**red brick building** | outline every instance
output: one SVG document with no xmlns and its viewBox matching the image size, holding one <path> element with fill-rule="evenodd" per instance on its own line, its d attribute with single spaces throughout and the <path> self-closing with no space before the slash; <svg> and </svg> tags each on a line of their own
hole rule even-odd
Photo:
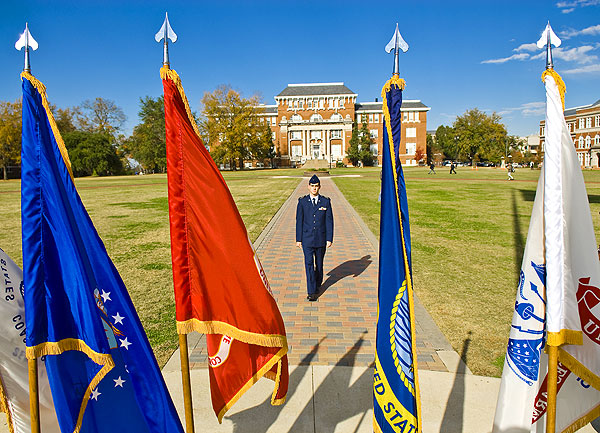
<svg viewBox="0 0 600 433">
<path fill-rule="evenodd" d="M 577 152 L 581 167 L 596 168 L 600 168 L 600 99 L 592 104 L 566 109 L 564 113 L 566 123 Z M 540 122 L 540 143 L 542 151 L 544 150 L 545 136 L 545 119 Z"/>
<path fill-rule="evenodd" d="M 380 165 L 382 154 L 383 122 L 382 103 L 377 101 L 362 103 L 357 102 L 358 95 L 341 83 L 331 83 L 290 84 L 275 97 L 276 105 L 266 105 L 262 114 L 271 127 L 276 150 L 280 156 L 280 165 L 286 166 L 303 164 L 310 159 L 321 159 L 332 163 L 344 161 L 352 134 L 352 125 L 355 120 L 361 128 L 364 115 L 374 142 L 371 148 Z M 401 109 L 403 114 L 401 152 L 401 162 L 406 165 L 417 165 L 415 155 L 419 148 L 426 159 L 426 139 L 427 111 L 431 110 L 419 100 L 404 100 Z"/>
</svg>

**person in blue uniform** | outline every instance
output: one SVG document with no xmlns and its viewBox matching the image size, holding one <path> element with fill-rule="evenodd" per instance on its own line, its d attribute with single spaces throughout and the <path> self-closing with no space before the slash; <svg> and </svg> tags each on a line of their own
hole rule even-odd
<svg viewBox="0 0 600 433">
<path fill-rule="evenodd" d="M 316 301 L 318 297 L 318 290 L 323 281 L 323 261 L 326 249 L 333 244 L 333 217 L 330 199 L 319 194 L 321 185 L 318 177 L 314 175 L 310 178 L 308 188 L 309 194 L 298 199 L 296 217 L 296 246 L 303 249 L 307 283 L 308 301 Z"/>
</svg>

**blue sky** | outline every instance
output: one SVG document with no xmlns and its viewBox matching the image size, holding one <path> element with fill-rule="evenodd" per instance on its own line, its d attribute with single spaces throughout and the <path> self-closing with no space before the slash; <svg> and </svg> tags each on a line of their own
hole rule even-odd
<svg viewBox="0 0 600 433">
<path fill-rule="evenodd" d="M 127 114 L 126 132 L 130 132 L 138 120 L 139 98 L 147 95 L 155 97 L 163 94 L 159 71 L 162 61 L 162 46 L 153 40 L 168 10 L 171 25 L 180 38 L 170 49 L 171 65 L 180 75 L 193 109 L 199 111 L 201 96 L 221 84 L 229 84 L 247 96 L 259 93 L 267 105 L 289 83 L 342 82 L 359 95 L 359 102 L 373 101 L 392 72 L 393 56 L 383 51 L 399 21 L 400 31 L 410 48 L 400 59 L 401 76 L 407 80 L 405 99 L 420 99 L 429 106 L 428 129 L 451 124 L 456 116 L 471 108 L 500 113 L 511 134 L 522 135 L 536 132 L 544 109 L 544 90 L 540 78 L 545 66 L 544 52 L 533 48 L 548 20 L 564 43 L 555 52 L 555 69 L 562 75 L 567 87 L 566 106 L 571 107 L 588 104 L 600 99 L 600 0 L 528 1 L 352 1 L 160 1 L 24 1 L 4 0 L 0 6 L 0 100 L 14 100 L 21 95 L 19 75 L 23 67 L 23 53 L 15 51 L 14 44 L 27 23 L 40 48 L 31 55 L 32 73 L 46 84 L 50 101 L 60 107 L 69 107 L 98 96 L 114 100 Z"/>
</svg>

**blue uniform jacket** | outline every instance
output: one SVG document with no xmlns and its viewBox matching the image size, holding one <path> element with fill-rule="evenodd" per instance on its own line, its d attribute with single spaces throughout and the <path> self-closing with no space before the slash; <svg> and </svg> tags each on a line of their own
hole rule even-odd
<svg viewBox="0 0 600 433">
<path fill-rule="evenodd" d="M 303 246 L 310 247 L 321 247 L 326 246 L 327 241 L 333 242 L 333 231 L 334 225 L 330 199 L 326 197 L 319 195 L 317 205 L 313 206 L 309 195 L 299 198 L 297 207 L 296 218 L 296 242 L 302 242 Z"/>
</svg>

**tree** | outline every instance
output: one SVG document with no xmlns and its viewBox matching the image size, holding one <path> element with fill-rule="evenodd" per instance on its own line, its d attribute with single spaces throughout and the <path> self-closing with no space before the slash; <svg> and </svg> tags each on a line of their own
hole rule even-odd
<svg viewBox="0 0 600 433">
<path fill-rule="evenodd" d="M 74 112 L 78 129 L 91 132 L 99 132 L 107 134 L 114 137 L 118 131 L 120 131 L 126 119 L 126 117 L 121 108 L 111 100 L 98 97 L 93 100 L 87 100 L 82 103 L 81 107 L 74 107 Z"/>
<path fill-rule="evenodd" d="M 3 171 L 3 178 L 5 181 L 8 177 L 7 169 L 10 164 L 16 164 L 20 163 L 21 142 L 21 118 L 22 102 L 18 100 L 13 103 L 9 102 L 0 102 L 0 165 Z"/>
<path fill-rule="evenodd" d="M 140 109 L 138 114 L 141 123 L 135 126 L 131 137 L 123 142 L 123 152 L 139 162 L 144 170 L 150 172 L 166 172 L 166 140 L 164 106 L 164 98 L 161 96 L 155 99 L 147 96 L 140 99 Z"/>
<path fill-rule="evenodd" d="M 501 118 L 498 114 L 494 113 L 488 115 L 476 108 L 464 112 L 463 116 L 458 116 L 453 125 L 454 133 L 459 156 L 471 160 L 477 160 L 481 159 L 499 162 L 505 151 L 505 142 L 507 134 L 505 126 L 500 122 Z"/>
<path fill-rule="evenodd" d="M 445 158 L 453 161 L 458 159 L 459 155 L 459 150 L 456 141 L 455 136 L 456 138 L 455 132 L 453 128 L 448 126 L 441 125 L 436 129 L 435 140 L 436 148 L 443 153 Z"/>
<path fill-rule="evenodd" d="M 417 148 L 415 152 L 415 159 L 417 163 L 418 164 L 419 164 L 425 159 L 425 155 L 422 149 L 423 148 Z"/>
<path fill-rule="evenodd" d="M 245 98 L 238 92 L 234 90 L 228 85 L 220 85 L 213 93 L 206 92 L 202 99 L 202 113 L 204 117 L 202 129 L 212 150 L 211 154 L 217 163 L 228 162 L 235 171 L 236 161 L 243 170 L 245 160 L 253 157 L 253 150 L 260 148 L 261 136 L 265 137 L 265 129 L 260 119 L 258 106 L 259 98 L 255 95 L 249 98 Z M 266 148 L 266 140 L 262 140 L 262 145 Z"/>
<path fill-rule="evenodd" d="M 75 122 L 75 113 L 73 109 L 68 108 L 64 109 L 58 108 L 51 106 L 52 111 L 57 125 L 61 135 L 66 133 L 76 131 Z"/>
<path fill-rule="evenodd" d="M 347 150 L 347 158 L 352 165 L 356 167 L 360 158 L 360 153 L 359 146 L 360 142 L 359 133 L 358 127 L 356 122 L 354 122 L 353 125 L 351 138 L 349 142 L 349 146 Z"/>
<path fill-rule="evenodd" d="M 123 166 L 120 159 L 117 155 L 115 148 L 111 144 L 111 137 L 106 134 L 83 131 L 73 131 L 62 135 L 68 152 L 74 177 L 95 175 L 102 176 L 120 174 L 123 172 Z"/>
<path fill-rule="evenodd" d="M 360 132 L 360 159 L 364 166 L 372 166 L 374 162 L 374 158 L 373 154 L 371 150 L 371 146 L 373 143 L 368 126 L 366 114 L 362 116 L 362 126 Z"/>
</svg>

